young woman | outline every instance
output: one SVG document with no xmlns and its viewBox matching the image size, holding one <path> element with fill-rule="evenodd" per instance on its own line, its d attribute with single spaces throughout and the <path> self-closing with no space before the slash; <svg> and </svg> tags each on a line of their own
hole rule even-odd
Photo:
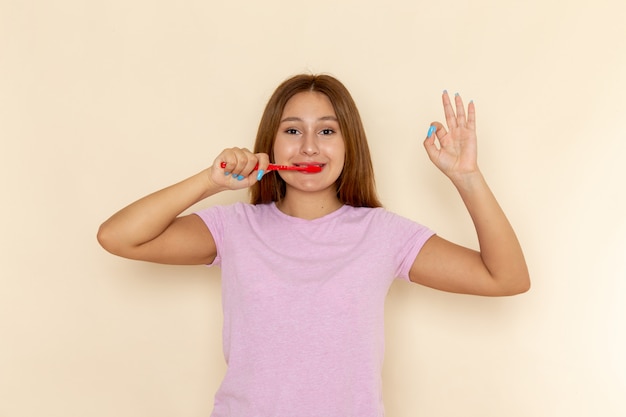
<svg viewBox="0 0 626 417">
<path fill-rule="evenodd" d="M 522 251 L 513 230 L 477 167 L 474 103 L 470 103 L 466 112 L 460 96 L 442 95 L 447 128 L 439 122 L 431 123 L 424 145 L 430 159 L 455 185 L 474 223 L 480 244 L 480 252 L 453 244 L 419 224 L 384 210 L 377 198 L 370 155 L 359 113 L 347 89 L 335 78 L 324 75 L 299 75 L 282 82 L 270 99 L 261 120 L 254 151 L 237 148 L 224 149 L 207 169 L 181 182 L 143 198 L 116 213 L 99 227 L 98 240 L 107 251 L 128 258 L 170 264 L 197 264 L 220 265 L 222 274 L 224 319 L 223 338 L 228 371 L 216 395 L 213 416 L 277 416 L 374 417 L 383 415 L 381 376 L 384 340 L 383 317 L 385 296 L 395 277 L 449 292 L 495 296 L 519 294 L 529 289 L 530 282 Z M 251 187 L 251 203 L 212 207 L 190 215 L 179 215 L 192 205 L 219 192 Z M 298 167 L 315 166 L 319 172 L 287 171 L 266 172 L 269 163 Z"/>
</svg>

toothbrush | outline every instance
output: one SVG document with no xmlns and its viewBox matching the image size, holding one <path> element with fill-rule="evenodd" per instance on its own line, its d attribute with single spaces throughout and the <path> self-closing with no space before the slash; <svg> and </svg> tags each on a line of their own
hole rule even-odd
<svg viewBox="0 0 626 417">
<path fill-rule="evenodd" d="M 272 171 L 279 170 L 302 171 L 302 172 L 315 173 L 321 172 L 322 169 L 323 168 L 317 165 L 297 166 L 289 166 L 283 165 L 269 164 L 266 170 L 267 172 Z M 221 168 L 225 168 L 227 163 L 223 162 L 220 164 Z M 258 163 L 254 168 L 254 170 L 258 170 Z"/>
</svg>

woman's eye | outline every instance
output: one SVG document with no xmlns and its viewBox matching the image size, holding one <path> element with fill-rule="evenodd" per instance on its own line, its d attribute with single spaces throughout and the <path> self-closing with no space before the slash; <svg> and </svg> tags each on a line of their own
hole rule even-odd
<svg viewBox="0 0 626 417">
<path fill-rule="evenodd" d="M 323 135 L 330 135 L 334 133 L 334 130 L 332 129 L 324 129 L 319 132 Z"/>
<path fill-rule="evenodd" d="M 290 128 L 285 130 L 285 133 L 292 135 L 298 134 L 298 130 L 296 129 Z"/>
</svg>

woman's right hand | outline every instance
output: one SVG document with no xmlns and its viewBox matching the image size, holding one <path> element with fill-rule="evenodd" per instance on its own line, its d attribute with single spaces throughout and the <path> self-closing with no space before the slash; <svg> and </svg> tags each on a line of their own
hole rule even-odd
<svg viewBox="0 0 626 417">
<path fill-rule="evenodd" d="M 210 179 L 215 185 L 226 189 L 235 190 L 249 187 L 260 180 L 266 171 L 269 164 L 269 156 L 264 153 L 259 153 L 255 154 L 245 148 L 239 148 L 235 147 L 223 150 L 217 157 L 210 168 Z M 223 169 L 221 164 L 226 164 Z M 258 163 L 258 169 L 255 169 Z"/>
</svg>

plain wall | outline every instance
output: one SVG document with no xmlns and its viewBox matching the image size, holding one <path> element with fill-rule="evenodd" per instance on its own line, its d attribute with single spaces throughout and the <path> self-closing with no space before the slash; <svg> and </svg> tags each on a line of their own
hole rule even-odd
<svg viewBox="0 0 626 417">
<path fill-rule="evenodd" d="M 405 283 L 393 284 L 387 303 L 387 346 L 383 381 L 388 417 L 626 416 L 626 197 L 626 133 L 624 97 L 626 90 L 626 6 L 622 0 L 430 1 L 229 1 L 78 0 L 36 1 L 0 0 L 0 215 L 0 417 L 207 416 L 225 368 L 221 350 L 220 270 L 201 267 L 170 267 L 114 258 L 99 247 L 95 238 L 98 225 L 119 208 L 144 195 L 201 171 L 226 146 L 251 146 L 263 106 L 278 83 L 297 72 L 333 73 L 349 87 L 361 111 L 372 149 L 380 194 L 387 208 L 431 227 L 444 237 L 476 248 L 473 226 L 452 185 L 429 162 L 421 145 L 431 120 L 444 120 L 439 97 L 444 89 L 474 100 L 477 105 L 480 166 L 522 240 L 532 277 L 532 291 L 512 298 L 486 298 L 448 294 Z M 220 194 L 199 207 L 247 199 L 246 192 Z"/>
</svg>

